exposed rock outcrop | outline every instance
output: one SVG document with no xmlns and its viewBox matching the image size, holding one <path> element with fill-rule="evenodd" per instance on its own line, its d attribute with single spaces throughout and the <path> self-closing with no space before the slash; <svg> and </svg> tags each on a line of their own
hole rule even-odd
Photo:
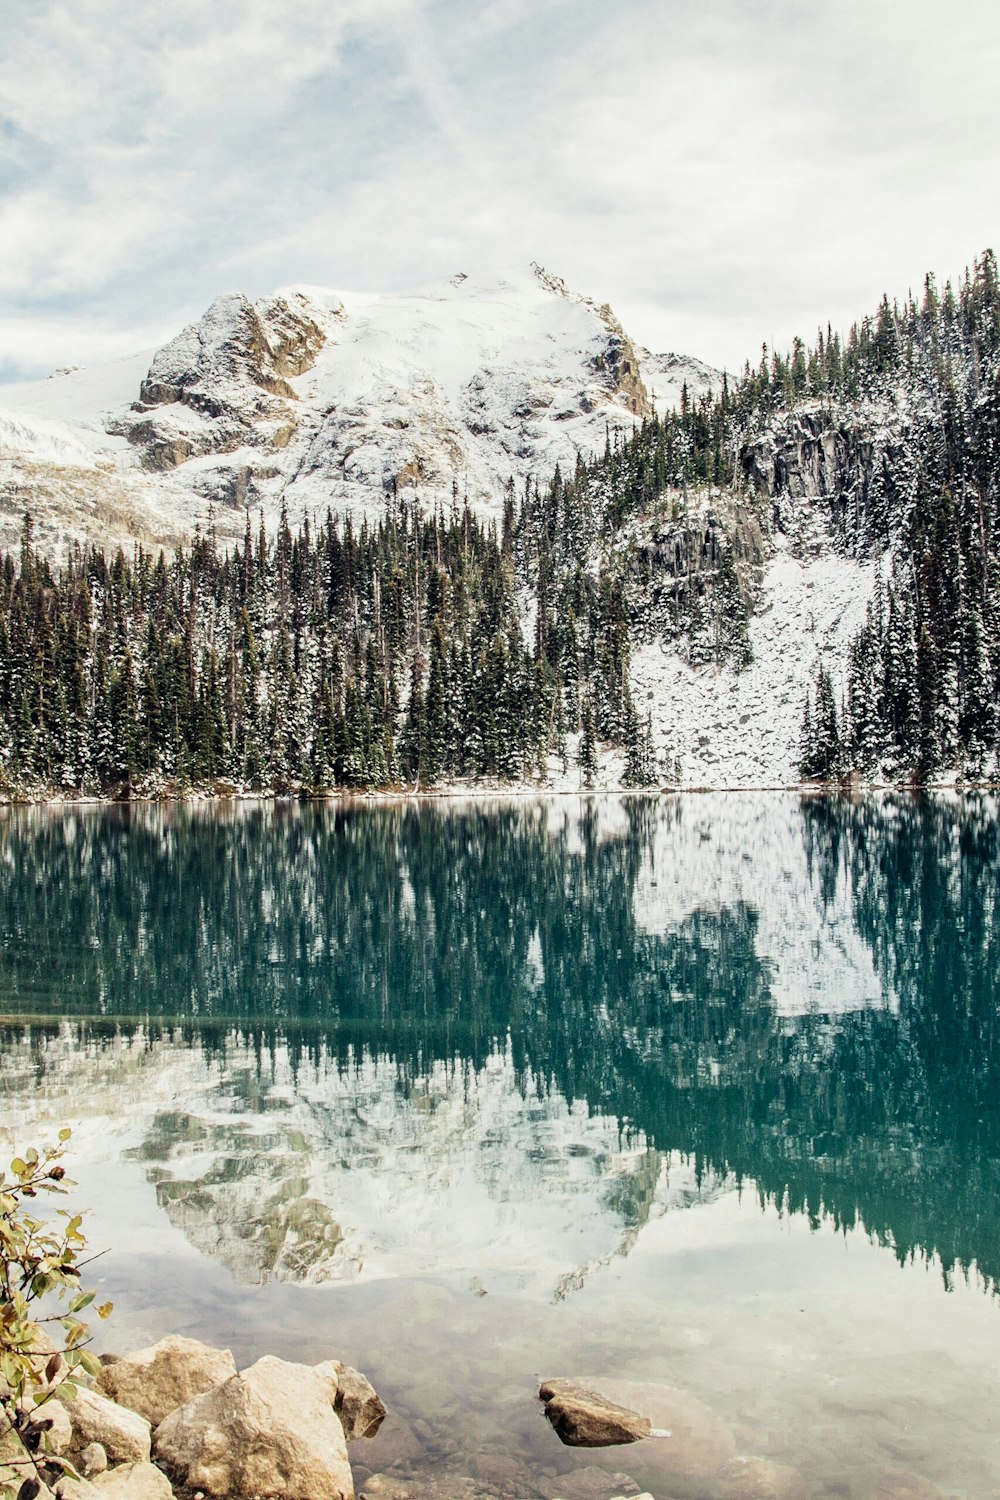
<svg viewBox="0 0 1000 1500">
<path fill-rule="evenodd" d="M 310 369 L 327 338 L 302 295 L 274 296 L 253 305 L 242 293 L 217 297 L 199 322 L 192 324 L 156 352 L 133 409 L 119 414 L 109 430 L 126 437 L 140 452 L 145 469 L 167 471 L 200 454 L 223 454 L 244 446 L 286 447 L 296 422 L 290 403 L 298 398 L 287 380 Z"/>
</svg>

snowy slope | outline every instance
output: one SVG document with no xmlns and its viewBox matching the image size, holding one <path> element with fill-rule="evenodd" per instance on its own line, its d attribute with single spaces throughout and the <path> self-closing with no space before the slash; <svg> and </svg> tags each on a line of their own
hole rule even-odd
<svg viewBox="0 0 1000 1500">
<path fill-rule="evenodd" d="M 657 749 L 680 760 L 683 787 L 790 786 L 798 783 L 799 738 L 806 690 L 812 687 L 821 657 L 842 687 L 847 645 L 862 624 L 874 581 L 874 569 L 828 550 L 802 560 L 794 557 L 780 534 L 764 577 L 762 609 L 749 622 L 753 664 L 739 672 L 727 666 L 689 666 L 672 645 L 650 644 L 635 650 L 632 666 L 632 683 L 638 709 L 652 712 Z"/>
<path fill-rule="evenodd" d="M 354 294 L 307 287 L 287 288 L 254 304 L 237 293 L 218 298 L 201 319 L 156 352 L 31 384 L 0 388 L 0 528 L 11 541 L 26 507 L 35 511 L 41 543 L 57 551 L 73 536 L 119 537 L 171 541 L 212 516 L 221 535 L 241 532 L 244 507 L 261 507 L 272 522 L 285 504 L 292 519 L 327 509 L 380 514 L 393 487 L 418 494 L 425 505 L 468 499 L 477 512 L 499 516 L 508 481 L 518 488 L 602 447 L 608 430 L 628 429 L 656 405 L 680 398 L 681 387 L 703 391 L 716 374 L 695 360 L 637 350 L 610 310 L 572 292 L 556 277 L 536 267 L 498 278 L 463 276 L 407 294 Z"/>
</svg>

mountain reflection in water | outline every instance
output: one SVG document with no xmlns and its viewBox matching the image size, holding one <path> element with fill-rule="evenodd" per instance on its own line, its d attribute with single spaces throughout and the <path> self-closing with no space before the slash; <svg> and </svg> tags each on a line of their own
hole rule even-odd
<svg viewBox="0 0 1000 1500">
<path fill-rule="evenodd" d="M 167 1217 L 201 1253 L 220 1258 L 240 1281 L 318 1281 L 426 1270 L 538 1280 L 559 1298 L 631 1245 L 650 1218 L 742 1186 L 787 1212 L 862 1228 L 900 1257 L 938 1257 L 946 1277 L 971 1267 L 993 1289 L 1000 1277 L 1000 1114 L 996 1028 L 998 810 L 993 800 L 950 797 L 807 798 L 721 793 L 710 797 L 333 805 L 170 806 L 9 811 L 0 823 L 0 997 L 4 1116 L 14 1130 L 39 1112 L 119 1119 Z"/>
</svg>

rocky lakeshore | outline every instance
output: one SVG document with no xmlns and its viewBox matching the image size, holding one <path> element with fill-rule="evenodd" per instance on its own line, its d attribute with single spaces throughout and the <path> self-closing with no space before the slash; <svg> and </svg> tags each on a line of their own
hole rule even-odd
<svg viewBox="0 0 1000 1500">
<path fill-rule="evenodd" d="M 33 1500 L 281 1500 L 532 1500 L 653 1500 L 628 1473 L 580 1462 L 560 1473 L 533 1470 L 507 1453 L 468 1453 L 465 1474 L 455 1469 L 458 1449 L 428 1462 L 418 1435 L 400 1420 L 378 1440 L 388 1410 L 364 1374 L 334 1359 L 310 1366 L 267 1356 L 238 1371 L 231 1352 L 173 1335 L 121 1358 L 105 1354 L 98 1377 L 67 1391 L 65 1365 L 57 1354 L 47 1364 L 48 1383 L 38 1391 L 26 1440 L 38 1471 L 12 1432 L 0 1439 L 0 1485 Z M 541 1382 L 542 1409 L 565 1446 L 595 1449 L 637 1443 L 663 1450 L 677 1494 L 710 1493 L 722 1500 L 791 1500 L 806 1493 L 797 1473 L 758 1456 L 737 1456 L 735 1436 L 718 1416 L 696 1399 L 671 1387 L 588 1382 L 560 1379 Z"/>
<path fill-rule="evenodd" d="M 532 1468 L 508 1452 L 477 1452 L 473 1434 L 462 1454 L 457 1443 L 434 1455 L 403 1419 L 386 1421 L 387 1409 L 364 1374 L 334 1359 L 309 1366 L 266 1355 L 239 1371 L 230 1352 L 173 1335 L 123 1357 L 104 1355 L 99 1376 L 69 1394 L 59 1355 L 48 1363 L 49 1383 L 39 1391 L 26 1441 L 34 1453 L 37 1477 L 13 1433 L 0 1437 L 0 1487 L 27 1500 L 415 1500 L 654 1500 L 630 1474 L 581 1455 L 564 1469 Z M 765 1456 L 738 1452 L 737 1435 L 718 1414 L 689 1393 L 671 1386 L 591 1378 L 542 1380 L 536 1394 L 555 1433 L 566 1447 L 593 1450 L 630 1445 L 639 1475 L 660 1474 L 656 1500 L 708 1497 L 712 1500 L 803 1500 L 811 1492 L 802 1474 Z M 931 1500 L 938 1492 L 903 1472 L 879 1475 L 871 1493 L 880 1500 Z"/>
</svg>

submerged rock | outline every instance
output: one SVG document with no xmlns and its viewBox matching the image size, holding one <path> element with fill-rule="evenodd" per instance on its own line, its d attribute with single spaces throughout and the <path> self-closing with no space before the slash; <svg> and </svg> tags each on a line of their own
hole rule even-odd
<svg viewBox="0 0 1000 1500">
<path fill-rule="evenodd" d="M 171 1413 L 157 1428 L 154 1437 L 156 1456 L 176 1483 L 217 1500 L 241 1500 L 264 1495 L 270 1500 L 353 1500 L 354 1491 L 343 1428 L 334 1410 L 336 1383 L 313 1368 L 267 1356 Z"/>
<path fill-rule="evenodd" d="M 725 1465 L 718 1475 L 718 1500 L 803 1500 L 805 1493 L 805 1482 L 798 1471 L 760 1456 L 739 1456 Z"/>
<path fill-rule="evenodd" d="M 126 1355 L 103 1367 L 98 1380 L 98 1389 L 111 1399 L 143 1416 L 154 1428 L 173 1410 L 222 1383 L 237 1372 L 231 1351 L 217 1349 L 193 1339 L 180 1336 L 168 1336 L 150 1346 Z"/>
<path fill-rule="evenodd" d="M 652 1421 L 635 1410 L 611 1400 L 589 1387 L 567 1379 L 552 1379 L 541 1383 L 538 1396 L 545 1404 L 545 1414 L 563 1443 L 574 1446 L 600 1447 L 631 1443 L 649 1437 L 652 1431 Z"/>
<path fill-rule="evenodd" d="M 360 1492 L 357 1500 L 496 1500 L 493 1492 L 480 1486 L 471 1477 L 447 1473 L 425 1474 L 411 1480 L 380 1473 L 372 1476 Z"/>
<path fill-rule="evenodd" d="M 615 1497 L 639 1495 L 640 1487 L 629 1475 L 619 1472 L 612 1472 L 596 1467 L 585 1467 L 554 1476 L 538 1476 L 534 1485 L 544 1500 L 611 1500 Z"/>
<path fill-rule="evenodd" d="M 718 1474 L 736 1455 L 736 1438 L 730 1427 L 717 1413 L 689 1392 L 666 1385 L 589 1376 L 579 1382 L 587 1389 L 597 1392 L 604 1400 L 633 1412 L 640 1412 L 650 1421 L 650 1428 L 643 1446 L 643 1462 L 648 1468 L 658 1470 L 667 1482 L 674 1478 L 685 1481 L 699 1481 Z"/>
<path fill-rule="evenodd" d="M 897 1470 L 881 1472 L 875 1483 L 874 1490 L 875 1500 L 941 1500 L 943 1492 L 929 1481 L 908 1471 Z"/>
<path fill-rule="evenodd" d="M 375 1436 L 366 1442 L 363 1456 L 364 1462 L 373 1472 L 403 1468 L 421 1463 L 425 1456 L 424 1444 L 410 1423 L 395 1411 L 388 1415 Z"/>
</svg>

